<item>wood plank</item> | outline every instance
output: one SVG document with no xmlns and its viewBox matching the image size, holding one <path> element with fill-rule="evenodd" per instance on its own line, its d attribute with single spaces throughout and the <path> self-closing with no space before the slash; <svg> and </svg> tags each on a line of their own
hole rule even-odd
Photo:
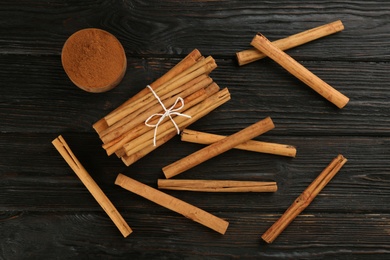
<svg viewBox="0 0 390 260">
<path fill-rule="evenodd" d="M 122 1 L 118 2 L 88 1 L 67 4 L 62 1 L 40 1 L 28 2 L 15 8 L 14 1 L 3 1 L 0 7 L 3 11 L 3 20 L 7 21 L 0 29 L 1 53 L 26 54 L 59 54 L 66 39 L 74 32 L 84 28 L 95 27 L 107 30 L 117 36 L 130 56 L 154 57 L 159 56 L 183 56 L 196 46 L 204 53 L 225 57 L 233 57 L 235 52 L 247 48 L 255 33 L 260 31 L 272 40 L 274 40 L 340 19 L 346 24 L 344 32 L 291 51 L 297 59 L 368 60 L 389 60 L 390 52 L 388 45 L 390 34 L 388 24 L 385 18 L 390 9 L 389 1 L 356 1 L 345 3 L 334 1 L 319 3 L 315 1 L 285 1 L 281 3 L 242 3 L 242 1 L 214 1 L 179 3 L 175 1 L 154 1 Z M 355 44 L 357 38 L 365 44 Z"/>
<path fill-rule="evenodd" d="M 292 158 L 234 150 L 229 151 L 182 174 L 183 179 L 224 179 L 258 181 L 277 181 L 278 191 L 272 194 L 216 194 L 168 191 L 168 193 L 208 211 L 217 208 L 222 211 L 234 211 L 238 209 L 244 212 L 258 211 L 272 213 L 282 213 L 292 202 L 314 179 L 337 153 L 341 153 L 349 160 L 340 172 L 315 200 L 310 208 L 315 212 L 358 212 L 373 213 L 387 212 L 386 205 L 390 195 L 388 184 L 389 180 L 388 173 L 390 164 L 388 160 L 390 137 L 339 137 L 335 136 L 313 137 L 282 137 L 265 135 L 262 139 L 267 141 L 276 140 L 295 145 L 298 151 L 296 158 Z M 51 145 L 52 138 L 44 134 L 1 134 L 0 143 L 0 169 L 3 173 L 0 185 L 1 210 L 24 210 L 53 211 L 71 210 L 100 211 L 99 207 L 84 187 L 58 155 Z M 125 167 L 118 158 L 106 156 L 95 136 L 91 134 L 64 134 L 77 157 L 102 189 L 117 207 L 131 209 L 159 211 L 154 205 L 146 203 L 135 196 L 130 196 L 114 185 L 115 178 L 119 172 L 127 175 L 153 187 L 157 187 L 157 178 L 163 178 L 162 167 L 202 147 L 201 145 L 180 142 L 178 137 L 172 140 L 135 164 L 130 167 Z M 221 200 L 225 201 L 227 195 L 230 199 L 221 205 Z M 19 164 L 22 155 L 23 164 Z"/>
<path fill-rule="evenodd" d="M 232 222 L 226 234 L 222 236 L 179 215 L 160 213 L 140 213 L 128 211 L 124 215 L 125 219 L 134 226 L 134 232 L 131 237 L 125 239 L 119 236 L 107 217 L 103 214 L 75 212 L 36 213 L 16 211 L 1 213 L 2 239 L 8 242 L 3 244 L 0 256 L 5 259 L 35 258 L 43 255 L 49 258 L 83 258 L 92 256 L 96 258 L 115 259 L 123 256 L 140 259 L 161 258 L 201 258 L 205 257 L 216 258 L 229 258 L 237 256 L 249 258 L 297 258 L 314 259 L 319 257 L 326 258 L 343 258 L 364 259 L 371 257 L 376 259 L 389 253 L 388 240 L 390 214 L 357 214 L 352 217 L 348 214 L 304 214 L 300 216 L 281 234 L 276 243 L 266 246 L 259 240 L 259 236 L 279 216 L 260 213 L 250 217 L 237 213 L 229 213 L 224 216 Z M 290 240 L 297 241 L 292 244 Z"/>
<path fill-rule="evenodd" d="M 2 18 L 0 25 L 0 119 L 0 259 L 55 259 L 59 258 L 136 259 L 230 258 L 317 259 L 388 259 L 390 254 L 389 234 L 389 218 L 390 121 L 389 117 L 390 47 L 389 1 L 302 1 L 290 0 L 274 2 L 216 0 L 212 1 L 163 1 L 159 0 L 91 1 L 5 1 L 0 3 Z M 194 48 L 215 58 L 219 67 L 211 75 L 220 86 L 229 88 L 233 100 L 191 125 L 191 129 L 225 135 L 229 135 L 267 116 L 272 118 L 277 127 L 257 140 L 295 145 L 298 152 L 295 158 L 231 150 L 182 174 L 179 178 L 277 181 L 279 190 L 274 193 L 217 194 L 174 191 L 168 193 L 229 221 L 230 225 L 226 234 L 222 236 L 177 214 L 115 186 L 114 181 L 119 172 L 156 188 L 158 178 L 164 178 L 161 168 L 204 146 L 181 142 L 177 137 L 128 168 L 115 156 L 107 157 L 91 125 L 164 73 Z M 123 43 L 128 59 L 127 73 L 121 84 L 110 92 L 99 94 L 86 93 L 73 86 L 61 67 L 60 52 L 65 41 L 73 32 L 88 27 L 97 27 L 111 32 Z M 255 33 L 259 31 L 272 41 L 339 19 L 344 23 L 344 31 L 287 51 L 295 59 L 352 100 L 342 111 L 336 108 L 268 58 L 239 68 L 234 56 L 236 52 L 247 48 Z M 64 135 L 78 158 L 135 231 L 126 240 L 121 237 L 110 220 L 51 145 L 51 141 L 60 134 Z M 259 238 L 339 152 L 349 161 L 305 211 L 269 246 Z"/>
<path fill-rule="evenodd" d="M 218 68 L 212 72 L 213 79 L 222 87 L 227 87 L 231 93 L 232 99 L 196 124 L 198 130 L 211 131 L 233 132 L 243 128 L 244 123 L 250 124 L 270 115 L 276 126 L 272 132 L 285 135 L 324 135 L 328 133 L 346 135 L 368 134 L 373 135 L 388 135 L 390 121 L 387 111 L 390 94 L 384 86 L 384 82 L 390 82 L 390 63 L 374 63 L 366 62 L 360 63 L 315 61 L 302 63 L 338 90 L 347 95 L 351 100 L 345 108 L 340 110 L 270 60 L 264 60 L 240 68 L 231 64 L 230 60 L 217 59 Z M 0 132 L 42 132 L 55 133 L 67 131 L 92 132 L 92 124 L 107 114 L 176 64 L 180 60 L 169 60 L 153 59 L 147 60 L 133 59 L 128 62 L 128 71 L 121 85 L 107 93 L 93 94 L 82 91 L 71 83 L 63 71 L 57 57 L 48 57 L 44 60 L 40 57 L 14 56 L 5 56 L 0 62 L 0 77 L 4 79 L 2 88 L 0 88 L 0 117 L 3 118 L 0 128 Z M 23 76 L 17 76 L 20 70 L 24 71 Z"/>
</svg>

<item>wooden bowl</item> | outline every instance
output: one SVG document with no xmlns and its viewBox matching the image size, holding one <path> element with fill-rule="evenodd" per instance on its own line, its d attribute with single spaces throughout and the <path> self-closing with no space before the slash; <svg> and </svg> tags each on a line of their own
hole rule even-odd
<svg viewBox="0 0 390 260">
<path fill-rule="evenodd" d="M 63 46 L 61 58 L 63 67 L 70 80 L 78 87 L 88 92 L 97 93 L 105 92 L 110 90 L 117 86 L 123 78 L 125 74 L 127 66 L 127 62 L 125 53 L 123 47 L 116 37 L 104 30 L 93 28 L 88 28 L 76 32 L 69 37 Z"/>
</svg>

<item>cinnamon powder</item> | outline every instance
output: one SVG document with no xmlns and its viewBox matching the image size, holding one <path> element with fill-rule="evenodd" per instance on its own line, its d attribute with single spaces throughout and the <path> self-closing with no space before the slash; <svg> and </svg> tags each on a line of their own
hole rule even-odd
<svg viewBox="0 0 390 260">
<path fill-rule="evenodd" d="M 107 91 L 115 87 L 122 79 L 125 73 L 127 64 L 124 50 L 121 44 L 114 35 L 100 29 L 91 28 L 81 30 L 71 35 L 64 45 L 62 52 L 62 64 L 66 73 L 74 84 L 85 91 L 97 93 Z"/>
</svg>

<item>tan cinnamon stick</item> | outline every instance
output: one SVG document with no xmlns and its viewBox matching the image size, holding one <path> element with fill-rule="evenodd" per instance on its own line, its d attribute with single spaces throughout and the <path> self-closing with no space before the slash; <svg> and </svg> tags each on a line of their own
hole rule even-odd
<svg viewBox="0 0 390 260">
<path fill-rule="evenodd" d="M 199 50 L 195 49 L 192 51 L 184 58 L 172 68 L 151 84 L 151 88 L 155 89 L 160 86 L 167 82 L 176 76 L 190 67 L 195 64 L 198 59 L 202 56 Z M 149 90 L 144 89 L 145 93 L 141 93 L 134 96 L 134 98 L 137 98 L 137 95 L 141 95 L 147 94 Z"/>
<path fill-rule="evenodd" d="M 143 197 L 155 203 L 178 213 L 213 230 L 214 230 L 221 234 L 225 234 L 229 224 L 228 222 L 190 204 L 176 198 L 151 187 L 126 176 L 122 174 L 119 174 L 116 179 L 115 184 L 120 186 L 123 188 Z"/>
<path fill-rule="evenodd" d="M 128 156 L 123 152 L 124 153 L 121 157 L 121 158 L 123 162 L 126 166 L 129 166 L 142 158 L 159 147 L 167 142 L 177 134 L 176 132 L 172 131 L 172 132 L 156 140 L 156 146 L 150 145 L 146 146 L 145 148 L 141 149 L 134 153 Z"/>
<path fill-rule="evenodd" d="M 155 93 L 160 97 L 170 92 L 176 88 L 203 74 L 207 74 L 217 67 L 215 61 L 211 57 L 207 57 L 210 59 L 206 59 L 195 64 L 192 66 L 198 66 L 198 64 L 203 65 L 188 73 L 185 71 L 181 73 L 184 75 L 179 75 L 172 79 L 168 82 L 155 89 Z M 117 122 L 129 114 L 133 113 L 133 112 L 143 108 L 147 103 L 152 102 L 157 103 L 157 102 L 153 94 L 150 92 L 139 99 L 135 100 L 119 110 L 115 111 L 104 117 L 106 121 L 106 123 L 110 126 Z"/>
<path fill-rule="evenodd" d="M 156 104 L 150 107 L 150 108 L 138 113 L 134 113 L 128 116 L 123 120 L 119 121 L 121 122 L 124 121 L 123 125 L 116 127 L 110 131 L 111 127 L 107 129 L 109 132 L 100 138 L 106 144 L 102 147 L 112 146 L 108 144 L 108 143 L 120 136 L 125 134 L 141 123 L 144 125 L 145 120 L 152 115 L 158 113 L 164 113 L 163 108 L 160 103 L 156 103 Z M 162 101 L 166 108 L 170 108 L 174 104 L 178 98 L 183 98 L 185 102 L 185 106 L 187 107 L 188 98 L 195 93 L 206 87 L 212 83 L 212 79 L 206 76 L 204 77 L 200 76 L 193 81 L 190 81 L 195 84 L 183 84 L 183 91 L 172 96 L 167 97 L 163 97 Z M 137 114 L 134 116 L 132 115 Z M 104 134 L 104 132 L 101 133 Z"/>
<path fill-rule="evenodd" d="M 276 182 L 243 181 L 223 180 L 187 180 L 179 179 L 181 180 L 169 179 L 158 179 L 158 189 L 181 190 L 188 191 L 211 192 L 277 192 L 277 186 Z"/>
<path fill-rule="evenodd" d="M 195 49 L 173 67 L 150 85 L 154 89 L 155 89 L 184 71 L 195 64 L 200 57 L 202 56 L 199 50 Z M 145 88 L 139 92 L 114 110 L 111 112 L 117 111 L 128 105 L 130 103 L 144 96 L 151 91 Z M 108 126 L 104 118 L 102 118 L 92 126 L 98 134 L 102 131 L 106 129 Z"/>
<path fill-rule="evenodd" d="M 329 35 L 342 31 L 344 28 L 344 26 L 340 20 L 307 30 L 297 34 L 292 35 L 286 38 L 280 39 L 272 42 L 275 46 L 282 50 L 290 49 Z M 236 53 L 237 60 L 240 66 L 262 59 L 268 56 L 255 48 L 242 51 Z"/>
<path fill-rule="evenodd" d="M 183 129 L 202 117 L 206 115 L 218 107 L 230 100 L 230 92 L 226 88 L 214 94 L 193 108 L 195 112 L 194 113 L 190 120 L 186 120 L 185 122 L 180 122 L 178 125 L 180 129 Z M 126 154 L 122 156 L 122 161 L 128 166 L 132 164 L 160 146 L 168 141 L 177 134 L 175 129 L 171 128 L 165 131 L 161 132 L 157 135 L 157 141 L 156 146 L 151 145 L 152 139 L 148 140 L 148 144 L 141 149 L 135 152 L 130 155 L 126 155 Z M 186 111 L 187 113 L 191 111 Z"/>
<path fill-rule="evenodd" d="M 150 104 L 146 104 L 142 110 L 138 110 L 137 113 L 132 113 L 110 127 L 100 133 L 100 138 L 105 144 L 120 136 L 129 131 L 136 126 L 147 119 L 151 115 L 156 113 L 160 113 L 164 110 L 159 103 L 155 102 Z M 178 88 L 179 92 L 175 91 L 175 93 L 169 93 L 162 97 L 161 99 L 164 105 L 168 108 L 173 105 L 176 100 L 180 97 L 184 99 L 188 96 L 202 88 L 206 87 L 207 85 L 211 84 L 212 80 L 211 78 L 205 75 L 201 75 Z"/>
<path fill-rule="evenodd" d="M 262 35 L 258 33 L 253 39 L 251 43 L 255 48 L 261 51 L 272 59 L 284 68 L 293 75 L 299 79 L 318 93 L 331 102 L 339 108 L 343 108 L 348 102 L 350 99 L 332 87 L 321 79 L 315 75 L 302 65 L 296 61 L 287 54 L 275 46 L 266 38 Z"/>
<path fill-rule="evenodd" d="M 213 83 L 204 89 L 200 90 L 203 94 L 187 103 L 188 109 L 183 112 L 187 115 L 193 111 L 198 111 L 190 118 L 184 118 L 174 119 L 180 130 L 192 123 L 196 120 L 205 115 L 205 113 L 200 113 L 203 108 L 209 112 L 230 99 L 230 95 L 227 89 L 223 90 L 218 93 L 219 87 L 216 83 Z M 110 150 L 116 148 L 115 152 L 119 158 L 126 155 L 126 151 L 130 155 L 130 149 L 134 153 L 144 147 L 150 146 L 153 141 L 154 128 L 145 127 L 144 123 L 138 127 L 134 128 L 131 132 L 126 135 L 125 139 L 130 141 L 117 146 L 121 143 L 116 144 L 107 149 L 107 153 L 110 154 Z M 166 122 L 166 119 L 161 128 L 159 127 L 156 140 L 163 138 L 163 136 L 171 132 L 175 132 L 175 136 L 178 132 L 171 122 Z M 142 130 L 142 135 L 137 132 Z M 148 150 L 153 151 L 149 149 L 144 149 L 144 151 Z M 209 107 L 205 107 L 205 105 L 209 105 Z"/>
<path fill-rule="evenodd" d="M 249 140 L 238 145 L 233 148 L 244 150 L 256 152 L 265 153 L 284 156 L 295 157 L 296 155 L 296 149 L 294 146 L 282 144 L 273 143 L 257 141 L 253 140 Z M 221 135 L 212 134 L 188 129 L 184 129 L 181 134 L 181 140 L 183 141 L 195 143 L 208 145 L 220 140 L 226 137 Z"/>
<path fill-rule="evenodd" d="M 193 167 L 226 151 L 233 148 L 239 144 L 249 140 L 274 128 L 274 125 L 270 117 L 264 119 L 234 134 L 224 138 L 210 145 L 171 164 L 167 166 L 162 169 L 167 179 L 179 174 Z"/>
<path fill-rule="evenodd" d="M 143 145 L 144 147 L 151 144 L 147 140 L 152 140 L 154 135 L 154 128 L 147 127 L 143 122 L 131 130 L 124 134 L 120 140 L 114 140 L 114 142 L 108 143 L 103 145 L 108 155 L 112 154 L 122 147 L 125 148 L 126 153 L 130 155 L 131 154 L 130 150 L 136 151 L 134 149 L 139 145 Z M 207 98 L 207 94 L 204 88 L 200 90 L 185 98 L 185 105 L 186 109 L 183 113 L 187 110 L 190 109 Z M 161 127 L 159 127 L 159 130 L 169 128 L 175 131 L 177 131 L 173 124 L 169 120 L 169 118 L 165 118 L 162 122 Z M 159 118 L 155 118 L 155 120 L 151 123 L 156 123 Z M 185 117 L 186 118 L 180 118 L 180 122 L 184 119 L 189 119 Z M 175 121 L 177 121 L 176 117 L 173 117 Z"/>
<path fill-rule="evenodd" d="M 338 155 L 322 172 L 293 203 L 279 219 L 262 235 L 262 239 L 268 243 L 272 243 L 291 222 L 310 204 L 319 193 L 329 182 L 336 174 L 347 161 L 348 160 L 341 155 Z"/>
<path fill-rule="evenodd" d="M 210 109 L 215 107 L 221 105 L 221 102 L 214 103 L 214 100 L 221 101 L 225 102 L 230 99 L 230 94 L 226 89 L 222 91 L 223 95 L 221 93 L 217 93 L 220 95 L 214 95 L 209 98 L 205 98 L 202 102 L 182 112 L 192 118 L 181 117 L 177 116 L 173 118 L 177 125 L 180 130 L 199 119 L 202 115 L 206 114 L 202 111 L 211 111 Z M 126 143 L 123 147 L 127 155 L 129 155 L 149 145 L 153 145 L 153 140 L 155 131 L 154 128 L 150 128 L 150 130 L 137 138 L 128 143 Z M 173 132 L 171 131 L 177 132 L 177 130 L 174 126 L 171 121 L 167 119 L 164 123 L 159 126 L 157 133 L 157 139 L 162 137 L 168 133 Z"/>
<path fill-rule="evenodd" d="M 127 237 L 132 231 L 131 229 L 120 214 L 115 207 L 100 188 L 81 164 L 75 156 L 62 136 L 61 135 L 52 141 L 52 143 L 64 159 L 76 174 L 92 195 L 118 228 L 124 237 Z"/>
</svg>

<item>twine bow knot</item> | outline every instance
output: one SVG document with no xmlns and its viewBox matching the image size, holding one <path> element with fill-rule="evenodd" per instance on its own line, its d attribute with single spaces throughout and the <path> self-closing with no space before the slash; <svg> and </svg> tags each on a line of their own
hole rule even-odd
<svg viewBox="0 0 390 260">
<path fill-rule="evenodd" d="M 154 136 L 153 143 L 155 147 L 156 145 L 157 132 L 159 124 L 168 116 L 175 127 L 177 131 L 177 134 L 180 134 L 180 130 L 178 126 L 174 120 L 173 121 L 172 115 L 182 116 L 184 117 L 191 118 L 191 116 L 177 112 L 180 110 L 184 107 L 184 102 L 183 98 L 179 97 L 178 97 L 173 105 L 168 109 L 167 109 L 158 96 L 154 91 L 150 85 L 146 85 L 151 91 L 162 107 L 165 112 L 163 113 L 157 113 L 153 114 L 145 120 L 145 125 L 149 127 L 153 127 L 154 129 Z M 149 121 L 150 121 L 155 117 L 160 117 L 156 124 L 150 124 Z M 176 106 L 180 101 L 181 105 L 177 108 L 175 108 Z"/>
</svg>

